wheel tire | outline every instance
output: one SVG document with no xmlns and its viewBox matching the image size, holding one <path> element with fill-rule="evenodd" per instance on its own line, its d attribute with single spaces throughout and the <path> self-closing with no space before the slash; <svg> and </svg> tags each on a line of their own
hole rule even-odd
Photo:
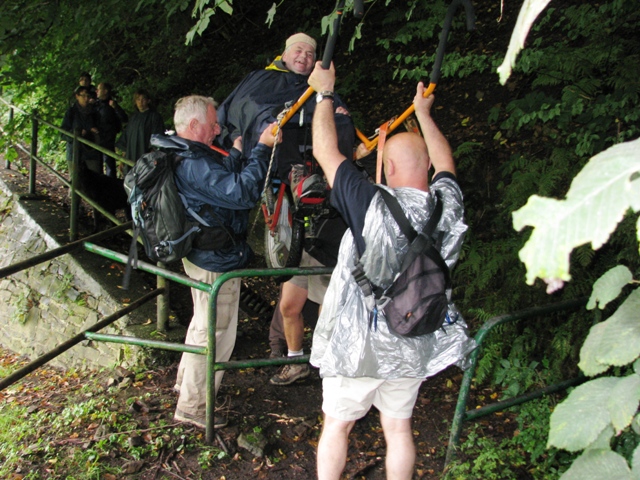
<svg viewBox="0 0 640 480">
<path fill-rule="evenodd" d="M 294 217 L 292 229 L 291 242 L 288 257 L 285 266 L 291 268 L 299 267 L 301 260 L 304 244 L 305 233 L 304 220 L 295 218 Z M 277 283 L 282 283 L 291 279 L 292 275 L 274 277 L 274 279 Z"/>
<path fill-rule="evenodd" d="M 284 196 L 281 209 L 277 225 L 273 233 L 265 226 L 264 242 L 265 250 L 265 256 L 266 262 L 269 268 L 285 268 L 290 250 L 292 234 L 292 227 L 290 221 L 290 202 L 288 196 Z"/>
</svg>

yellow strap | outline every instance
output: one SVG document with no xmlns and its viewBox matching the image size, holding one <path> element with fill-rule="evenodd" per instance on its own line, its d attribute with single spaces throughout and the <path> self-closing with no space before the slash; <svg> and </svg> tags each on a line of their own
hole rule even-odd
<svg viewBox="0 0 640 480">
<path fill-rule="evenodd" d="M 285 69 L 279 68 L 276 64 L 277 61 L 281 60 L 281 56 L 277 56 L 271 64 L 266 67 L 265 66 L 265 70 L 272 70 L 282 72 L 289 72 L 289 70 Z"/>
</svg>

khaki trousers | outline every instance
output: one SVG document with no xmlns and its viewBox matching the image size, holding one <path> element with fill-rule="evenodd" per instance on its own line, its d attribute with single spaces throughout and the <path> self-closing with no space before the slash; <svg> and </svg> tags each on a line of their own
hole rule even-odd
<svg viewBox="0 0 640 480">
<path fill-rule="evenodd" d="M 206 414 L 206 356 L 188 353 L 183 353 L 179 367 L 176 385 L 180 391 L 177 407 L 180 411 L 205 419 Z M 216 352 L 216 362 L 224 362 L 230 359 L 235 344 L 238 322 L 238 316 L 240 285 L 240 278 L 235 278 L 223 284 L 217 299 Z M 208 330 L 209 293 L 191 288 L 194 308 L 194 313 L 186 335 L 185 344 L 200 346 L 207 346 Z M 211 285 L 221 274 L 202 269 L 183 258 L 183 264 L 187 275 L 191 278 Z M 215 375 L 215 392 L 218 392 L 224 371 L 217 371 Z"/>
</svg>

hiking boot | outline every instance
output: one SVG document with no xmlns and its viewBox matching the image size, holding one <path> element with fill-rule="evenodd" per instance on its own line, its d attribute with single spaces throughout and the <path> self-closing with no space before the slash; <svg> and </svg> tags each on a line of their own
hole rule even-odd
<svg viewBox="0 0 640 480">
<path fill-rule="evenodd" d="M 279 349 L 272 348 L 270 353 L 269 358 L 280 358 L 285 357 L 285 355 L 283 351 Z"/>
<path fill-rule="evenodd" d="M 288 385 L 300 379 L 307 378 L 310 374 L 310 368 L 308 364 L 287 364 L 282 367 L 279 372 L 270 379 L 270 383 L 274 385 Z"/>
<path fill-rule="evenodd" d="M 178 409 L 175 410 L 174 416 L 174 420 L 181 422 L 190 424 L 200 428 L 206 429 L 206 419 L 203 417 L 199 417 L 189 414 Z M 222 428 L 228 425 L 228 419 L 226 415 L 222 415 L 214 414 L 214 428 Z"/>
</svg>

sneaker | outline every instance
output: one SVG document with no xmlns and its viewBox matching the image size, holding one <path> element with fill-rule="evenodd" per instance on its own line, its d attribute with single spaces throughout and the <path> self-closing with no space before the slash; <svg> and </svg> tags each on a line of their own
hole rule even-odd
<svg viewBox="0 0 640 480">
<path fill-rule="evenodd" d="M 206 429 L 206 419 L 203 417 L 199 417 L 189 414 L 178 409 L 175 410 L 174 416 L 174 420 L 181 422 L 190 424 L 200 428 Z M 214 419 L 214 428 L 222 428 L 228 425 L 228 419 L 226 416 L 215 414 Z"/>
<path fill-rule="evenodd" d="M 308 364 L 287 364 L 282 367 L 279 372 L 270 379 L 270 383 L 274 385 L 288 385 L 300 379 L 307 378 L 310 374 L 310 368 Z"/>
</svg>

